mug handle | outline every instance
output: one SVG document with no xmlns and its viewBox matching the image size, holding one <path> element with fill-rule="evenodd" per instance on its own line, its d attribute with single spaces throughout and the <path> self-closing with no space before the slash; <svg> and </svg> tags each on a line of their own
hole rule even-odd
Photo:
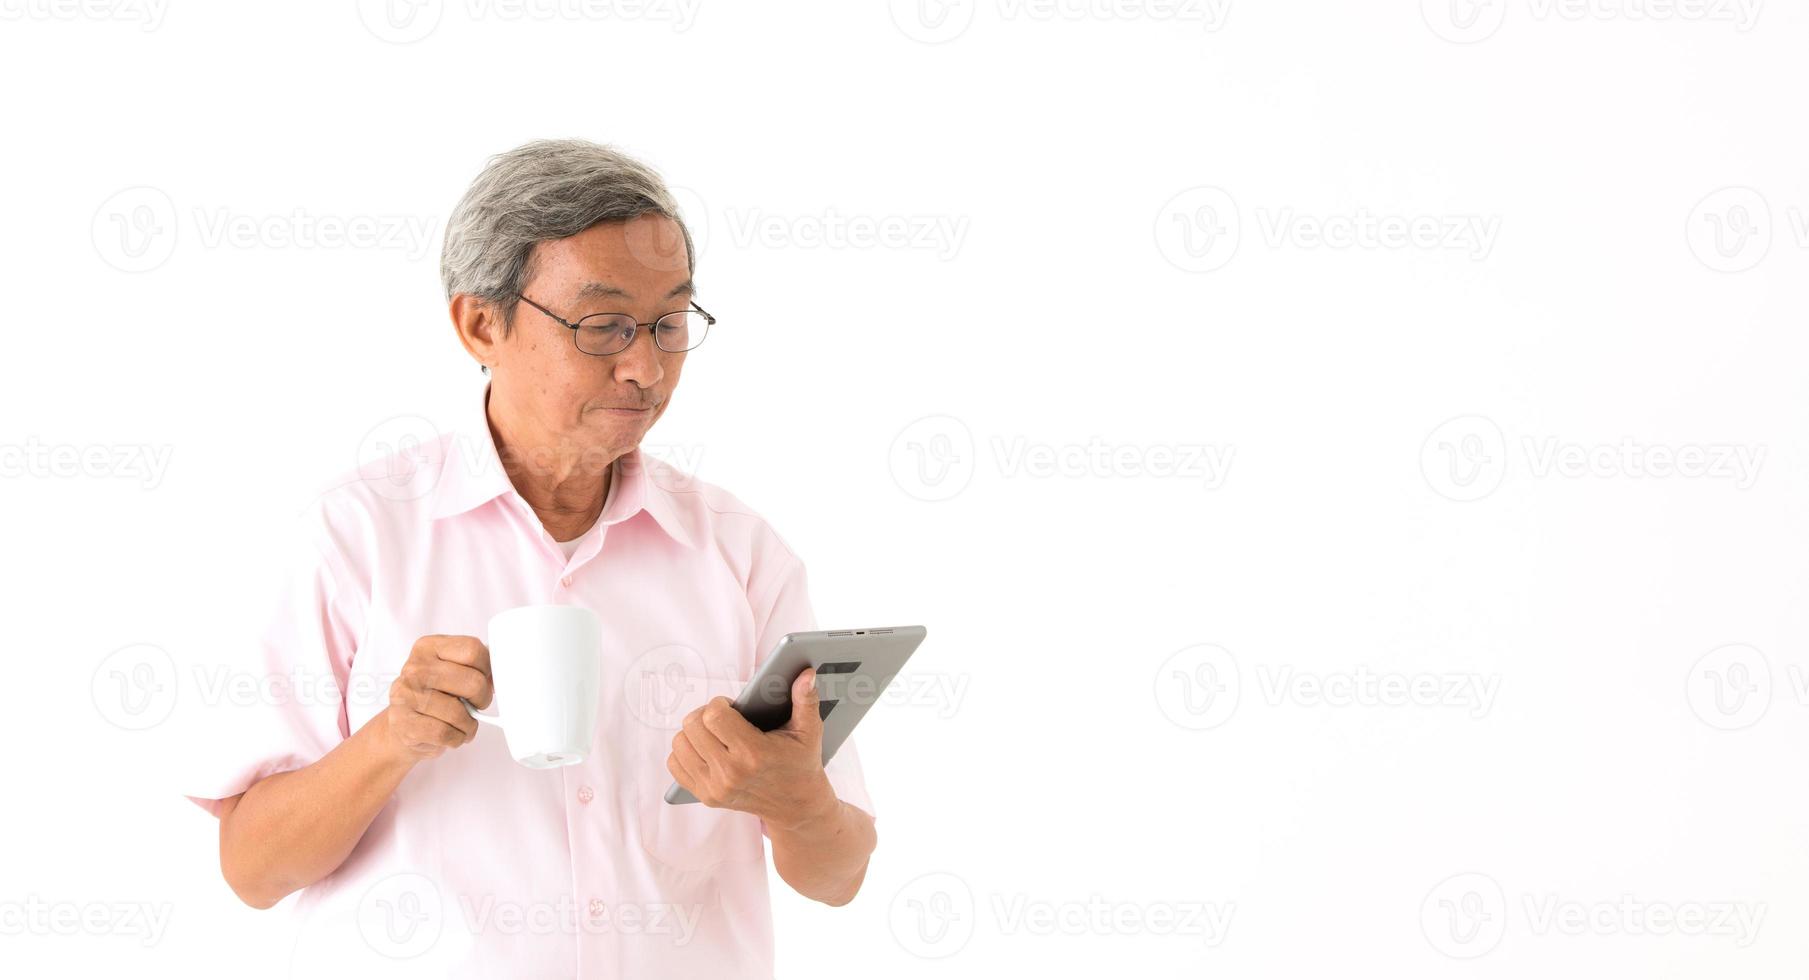
<svg viewBox="0 0 1809 980">
<path fill-rule="evenodd" d="M 460 696 L 459 701 L 473 718 L 479 722 L 494 725 L 500 728 L 504 727 L 500 716 L 482 714 L 466 699 Z"/>
</svg>

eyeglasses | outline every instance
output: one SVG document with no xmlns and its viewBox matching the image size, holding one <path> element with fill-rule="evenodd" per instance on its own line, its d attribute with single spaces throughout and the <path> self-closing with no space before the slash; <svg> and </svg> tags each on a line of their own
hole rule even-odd
<svg viewBox="0 0 1809 980">
<path fill-rule="evenodd" d="M 629 314 L 605 313 L 587 315 L 574 322 L 565 320 L 519 292 L 517 297 L 572 331 L 575 344 L 581 352 L 596 356 L 609 356 L 627 349 L 635 339 L 640 327 L 652 327 L 652 336 L 658 349 L 673 354 L 694 349 L 702 343 L 716 319 L 694 303 L 691 310 L 669 313 L 650 323 L 639 323 Z"/>
</svg>

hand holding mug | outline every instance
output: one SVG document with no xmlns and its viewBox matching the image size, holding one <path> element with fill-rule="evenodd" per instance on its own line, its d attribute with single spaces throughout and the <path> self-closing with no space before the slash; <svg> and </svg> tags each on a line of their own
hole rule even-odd
<svg viewBox="0 0 1809 980">
<path fill-rule="evenodd" d="M 390 691 L 387 718 L 388 729 L 399 748 L 412 760 L 433 759 L 448 749 L 461 747 L 476 737 L 478 726 L 459 699 L 487 707 L 493 695 L 488 647 L 475 636 L 429 635 L 418 638 Z"/>
</svg>

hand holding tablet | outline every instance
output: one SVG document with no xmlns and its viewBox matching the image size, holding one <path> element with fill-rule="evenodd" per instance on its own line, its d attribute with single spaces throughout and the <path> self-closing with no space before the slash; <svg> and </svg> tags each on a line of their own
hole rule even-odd
<svg viewBox="0 0 1809 980">
<path fill-rule="evenodd" d="M 806 669 L 815 667 L 818 710 L 822 723 L 821 762 L 826 765 L 926 636 L 924 626 L 788 633 L 760 665 L 755 675 L 732 705 L 754 728 L 766 733 L 784 726 L 792 717 L 792 684 Z M 696 803 L 698 799 L 675 780 L 663 797 L 668 804 Z"/>
</svg>

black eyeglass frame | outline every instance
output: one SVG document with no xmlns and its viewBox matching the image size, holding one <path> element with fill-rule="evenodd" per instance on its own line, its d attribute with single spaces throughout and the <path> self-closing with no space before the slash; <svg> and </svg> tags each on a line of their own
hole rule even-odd
<svg viewBox="0 0 1809 980">
<path fill-rule="evenodd" d="M 706 324 L 704 336 L 691 346 L 678 351 L 671 351 L 659 345 L 659 338 L 657 329 L 651 331 L 656 348 L 666 353 L 682 353 L 697 349 L 707 337 L 709 330 L 717 322 L 716 318 L 693 301 L 688 309 L 665 314 L 653 321 L 645 323 L 635 322 L 634 327 L 637 332 L 644 327 L 657 327 L 659 323 L 670 317 L 695 311 L 705 316 Z M 603 317 L 627 317 L 632 321 L 632 315 L 621 313 L 598 313 L 588 314 L 575 321 L 569 321 L 520 293 L 516 293 L 518 298 L 570 330 L 576 347 L 579 328 L 587 320 Z M 631 334 L 621 348 L 608 354 L 595 354 L 578 346 L 579 351 L 590 356 L 606 357 L 618 354 L 632 346 L 636 336 Z"/>
</svg>

